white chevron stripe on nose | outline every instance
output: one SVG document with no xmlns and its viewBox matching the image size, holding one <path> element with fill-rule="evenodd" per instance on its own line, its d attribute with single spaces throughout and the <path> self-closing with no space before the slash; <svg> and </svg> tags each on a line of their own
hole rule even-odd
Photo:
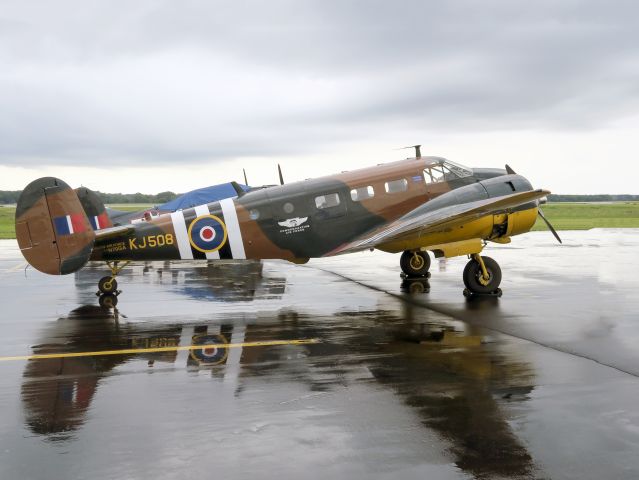
<svg viewBox="0 0 639 480">
<path fill-rule="evenodd" d="M 193 255 L 188 237 L 183 211 L 178 211 L 171 213 L 171 218 L 175 232 L 176 240 L 181 259 L 193 259 Z"/>
<path fill-rule="evenodd" d="M 246 259 L 243 241 L 238 218 L 233 199 L 231 197 L 220 201 L 221 206 L 228 232 L 228 239 L 230 246 L 233 259 Z"/>
</svg>

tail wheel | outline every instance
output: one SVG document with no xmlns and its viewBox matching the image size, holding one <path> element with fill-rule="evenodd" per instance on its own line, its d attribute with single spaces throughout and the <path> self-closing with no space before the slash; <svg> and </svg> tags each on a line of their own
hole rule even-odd
<svg viewBox="0 0 639 480">
<path fill-rule="evenodd" d="M 483 256 L 482 259 L 486 269 L 487 278 L 485 278 L 481 265 L 477 260 L 473 259 L 469 261 L 464 269 L 463 276 L 463 280 L 466 287 L 470 292 L 478 294 L 488 294 L 496 291 L 500 285 L 502 277 L 501 270 L 497 262 L 492 258 Z"/>
<path fill-rule="evenodd" d="M 100 279 L 98 283 L 98 287 L 99 291 L 103 294 L 113 294 L 117 289 L 117 282 L 115 278 L 110 276 L 107 276 Z"/>
<path fill-rule="evenodd" d="M 418 251 L 413 252 L 409 251 L 404 251 L 401 256 L 400 261 L 400 266 L 405 275 L 418 277 L 419 276 L 423 276 L 427 274 L 430 267 L 430 257 L 426 252 Z"/>
</svg>

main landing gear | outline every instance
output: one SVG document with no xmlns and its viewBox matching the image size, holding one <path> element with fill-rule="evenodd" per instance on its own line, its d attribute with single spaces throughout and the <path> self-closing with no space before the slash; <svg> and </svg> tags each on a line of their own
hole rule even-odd
<svg viewBox="0 0 639 480">
<path fill-rule="evenodd" d="M 428 293 L 430 290 L 429 280 L 430 276 L 429 268 L 431 263 L 430 258 L 427 252 L 419 251 L 404 251 L 401 256 L 400 261 L 400 265 L 403 273 L 400 275 L 403 279 L 401 286 L 402 291 L 411 294 L 417 294 Z"/>
<path fill-rule="evenodd" d="M 494 259 L 476 254 L 472 254 L 463 272 L 463 279 L 465 287 L 464 294 L 467 298 L 479 296 L 501 297 L 502 292 L 499 287 L 502 276 L 500 267 Z M 401 256 L 400 263 L 403 278 L 402 289 L 410 293 L 426 293 L 430 290 L 427 280 L 430 276 L 429 270 L 431 262 L 427 252 L 419 251 L 404 251 Z M 416 285 L 414 281 L 420 281 L 421 285 Z"/>
<path fill-rule="evenodd" d="M 106 261 L 107 264 L 111 271 L 111 276 L 106 276 L 100 279 L 98 283 L 98 290 L 100 291 L 95 294 L 99 296 L 99 302 L 101 306 L 108 307 L 115 307 L 117 304 L 117 296 L 122 292 L 117 289 L 118 284 L 116 278 L 123 268 L 127 266 L 130 262 L 120 262 L 116 261 L 112 262 Z"/>
<path fill-rule="evenodd" d="M 404 251 L 401 256 L 400 261 L 400 266 L 404 274 L 404 278 L 413 278 L 430 277 L 429 269 L 431 262 L 428 253 L 419 250 L 417 251 Z"/>
<path fill-rule="evenodd" d="M 475 296 L 484 296 L 501 297 L 502 292 L 499 287 L 502 277 L 501 270 L 497 262 L 492 258 L 473 253 L 463 272 L 463 280 L 466 287 L 463 293 L 468 298 Z"/>
</svg>

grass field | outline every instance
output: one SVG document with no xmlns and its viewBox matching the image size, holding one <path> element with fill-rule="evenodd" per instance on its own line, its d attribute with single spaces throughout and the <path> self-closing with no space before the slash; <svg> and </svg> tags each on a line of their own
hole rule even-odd
<svg viewBox="0 0 639 480">
<path fill-rule="evenodd" d="M 15 238 L 14 220 L 15 212 L 15 208 L 11 207 L 0 207 L 0 239 Z"/>
<path fill-rule="evenodd" d="M 552 203 L 544 205 L 543 209 L 546 216 L 557 230 L 585 230 L 593 228 L 639 228 L 639 202 L 619 202 L 615 203 Z M 0 239 L 15 238 L 14 223 L 15 207 L 0 207 Z M 151 205 L 135 204 L 126 204 L 124 205 L 109 205 L 113 208 L 134 211 L 149 208 Z M 532 230 L 545 230 L 547 226 L 539 219 Z"/>
<path fill-rule="evenodd" d="M 556 230 L 587 230 L 593 228 L 639 228 L 639 202 L 616 202 L 614 203 L 550 203 L 542 206 L 543 212 Z M 532 230 L 545 230 L 547 225 L 539 218 Z"/>
</svg>

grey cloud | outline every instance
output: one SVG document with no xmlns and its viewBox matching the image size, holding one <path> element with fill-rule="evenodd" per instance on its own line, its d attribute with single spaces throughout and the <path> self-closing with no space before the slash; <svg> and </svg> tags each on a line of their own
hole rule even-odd
<svg viewBox="0 0 639 480">
<path fill-rule="evenodd" d="M 638 36 L 635 24 L 639 7 L 635 2 L 538 1 L 430 2 L 410 1 L 162 2 L 42 2 L 37 8 L 31 3 L 9 1 L 0 13 L 0 161 L 4 164 L 86 164 L 105 160 L 108 164 L 194 162 L 257 155 L 293 155 L 313 145 L 318 151 L 340 142 L 373 138 L 388 130 L 465 131 L 504 129 L 594 129 L 637 112 Z"/>
</svg>

